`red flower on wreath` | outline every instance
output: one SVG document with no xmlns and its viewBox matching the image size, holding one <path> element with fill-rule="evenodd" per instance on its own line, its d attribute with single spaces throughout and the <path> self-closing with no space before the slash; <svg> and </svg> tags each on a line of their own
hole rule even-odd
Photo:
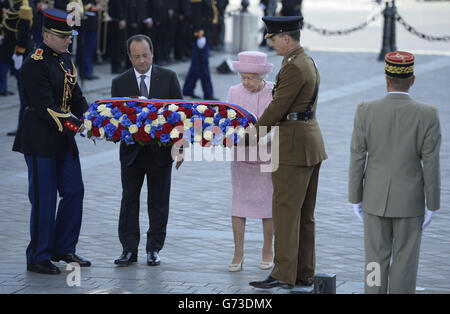
<svg viewBox="0 0 450 314">
<path fill-rule="evenodd" d="M 214 110 L 213 110 L 209 108 L 205 110 L 203 114 L 204 114 L 205 117 L 213 117 L 214 115 Z"/>
<path fill-rule="evenodd" d="M 166 118 L 170 116 L 173 112 L 169 110 L 167 110 L 163 112 L 164 119 L 165 118 Z"/>
<path fill-rule="evenodd" d="M 95 127 L 95 125 L 92 129 L 92 135 L 95 137 L 100 137 L 100 133 L 98 127 Z"/>
<path fill-rule="evenodd" d="M 157 112 L 150 112 L 148 115 L 148 119 L 152 120 L 156 120 L 158 117 Z"/>
<path fill-rule="evenodd" d="M 163 125 L 162 128 L 162 132 L 165 133 L 170 133 L 172 131 L 173 127 L 170 123 L 167 123 Z"/>
</svg>

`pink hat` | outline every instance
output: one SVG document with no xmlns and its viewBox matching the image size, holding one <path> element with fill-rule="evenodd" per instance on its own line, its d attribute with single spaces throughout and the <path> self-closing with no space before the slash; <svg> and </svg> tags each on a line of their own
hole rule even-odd
<svg viewBox="0 0 450 314">
<path fill-rule="evenodd" d="M 273 64 L 267 62 L 267 54 L 261 52 L 253 51 L 245 51 L 238 54 L 239 61 L 233 61 L 232 64 L 235 71 L 242 73 L 250 73 L 265 74 L 271 72 L 272 68 L 273 68 Z"/>
</svg>

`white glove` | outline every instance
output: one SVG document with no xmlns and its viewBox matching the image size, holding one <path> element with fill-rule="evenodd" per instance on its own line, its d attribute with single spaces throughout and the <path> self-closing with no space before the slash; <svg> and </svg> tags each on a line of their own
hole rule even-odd
<svg viewBox="0 0 450 314">
<path fill-rule="evenodd" d="M 14 67 L 17 71 L 18 70 L 21 68 L 23 61 L 23 55 L 21 55 L 13 54 L 12 58 L 14 62 Z"/>
<path fill-rule="evenodd" d="M 422 226 L 422 230 L 423 230 L 430 224 L 436 213 L 437 212 L 433 211 L 427 210 L 425 218 Z"/>
<path fill-rule="evenodd" d="M 205 47 L 206 43 L 206 39 L 203 35 L 201 38 L 197 39 L 197 45 L 199 49 L 203 49 Z"/>
<path fill-rule="evenodd" d="M 353 204 L 353 209 L 356 215 L 357 215 L 361 222 L 363 222 L 362 206 L 362 202 L 361 202 L 357 204 Z"/>
</svg>

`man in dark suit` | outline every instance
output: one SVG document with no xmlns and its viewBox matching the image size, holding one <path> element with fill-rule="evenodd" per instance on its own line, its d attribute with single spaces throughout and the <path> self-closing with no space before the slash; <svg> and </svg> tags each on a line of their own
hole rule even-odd
<svg viewBox="0 0 450 314">
<path fill-rule="evenodd" d="M 150 225 L 147 234 L 147 241 L 146 248 L 148 265 L 153 266 L 160 264 L 159 252 L 162 248 L 165 240 L 169 208 L 172 161 L 171 149 L 154 145 L 141 146 L 138 144 L 128 145 L 122 142 L 120 148 L 121 173 L 122 189 L 123 189 L 119 222 L 119 238 L 123 248 L 123 253 L 114 263 L 120 265 L 127 265 L 137 261 L 138 247 L 140 238 L 139 221 L 139 205 L 140 193 L 143 183 L 144 177 L 147 176 L 148 199 L 147 203 Z M 152 64 L 153 58 L 153 47 L 150 37 L 138 34 L 128 39 L 127 44 L 128 54 L 133 67 L 113 80 L 111 91 L 112 97 L 143 96 L 147 98 L 172 99 L 182 99 L 181 89 L 175 72 Z"/>
</svg>

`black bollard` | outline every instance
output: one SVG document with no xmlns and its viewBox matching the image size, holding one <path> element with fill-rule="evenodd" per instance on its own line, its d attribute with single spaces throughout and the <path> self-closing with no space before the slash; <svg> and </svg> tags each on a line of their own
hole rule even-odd
<svg viewBox="0 0 450 314">
<path fill-rule="evenodd" d="M 249 5 L 249 0 L 242 0 L 241 3 L 241 12 L 246 12 L 249 10 L 247 9 Z"/>
<path fill-rule="evenodd" d="M 395 0 L 392 1 L 391 14 L 391 27 L 390 32 L 391 30 L 390 39 L 390 51 L 395 51 L 397 50 L 396 41 L 396 25 L 397 9 L 395 5 Z"/>
<path fill-rule="evenodd" d="M 390 7 L 388 2 L 386 2 L 386 6 L 383 12 L 384 20 L 383 32 L 382 43 L 382 47 L 380 53 L 378 57 L 378 61 L 384 61 L 385 56 L 387 52 L 391 51 L 390 46 L 391 42 L 390 38 L 391 34 L 391 29 L 392 25 L 391 20 L 391 7 Z"/>
</svg>

